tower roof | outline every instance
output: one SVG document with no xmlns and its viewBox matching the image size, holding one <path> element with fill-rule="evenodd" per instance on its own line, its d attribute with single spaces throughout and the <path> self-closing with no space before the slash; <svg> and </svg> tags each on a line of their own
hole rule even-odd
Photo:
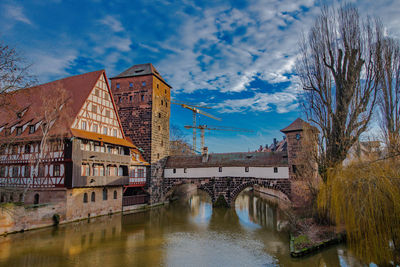
<svg viewBox="0 0 400 267">
<path fill-rule="evenodd" d="M 308 126 L 314 128 L 316 127 L 311 126 L 311 125 L 300 118 L 298 118 L 288 126 L 280 131 L 284 133 L 295 131 L 302 131 L 304 128 L 304 126 Z"/>
<path fill-rule="evenodd" d="M 111 79 L 133 77 L 149 75 L 153 75 L 160 79 L 163 82 L 170 87 L 171 87 L 161 76 L 154 66 L 150 63 L 144 63 L 146 64 L 141 64 L 135 65 L 131 67 L 114 77 L 109 78 Z"/>
</svg>

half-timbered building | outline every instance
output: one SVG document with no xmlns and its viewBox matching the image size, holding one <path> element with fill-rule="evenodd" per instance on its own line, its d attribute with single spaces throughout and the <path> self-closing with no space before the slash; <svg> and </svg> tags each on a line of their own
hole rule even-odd
<svg viewBox="0 0 400 267">
<path fill-rule="evenodd" d="M 1 201 L 22 201 L 33 204 L 65 202 L 65 214 L 61 214 L 62 219 L 70 220 L 116 212 L 121 210 L 124 191 L 131 187 L 142 187 L 146 184 L 147 168 L 148 164 L 143 158 L 138 148 L 125 137 L 105 72 L 102 70 L 71 77 L 11 93 L 7 97 L 7 103 L 0 111 L 0 187 L 8 190 L 1 190 Z"/>
</svg>

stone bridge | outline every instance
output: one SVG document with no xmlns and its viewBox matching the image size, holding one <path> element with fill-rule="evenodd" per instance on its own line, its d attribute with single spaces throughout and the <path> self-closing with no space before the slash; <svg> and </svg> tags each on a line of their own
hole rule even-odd
<svg viewBox="0 0 400 267">
<path fill-rule="evenodd" d="M 256 185 L 266 188 L 266 193 L 284 200 L 290 200 L 291 192 L 290 179 L 275 179 L 248 177 L 222 177 L 200 178 L 168 178 L 164 177 L 162 189 L 164 198 L 167 201 L 177 186 L 185 184 L 193 184 L 197 186 L 197 189 L 202 190 L 208 193 L 212 200 L 213 205 L 221 195 L 228 206 L 233 206 L 237 196 L 241 192 L 246 188 Z"/>
</svg>

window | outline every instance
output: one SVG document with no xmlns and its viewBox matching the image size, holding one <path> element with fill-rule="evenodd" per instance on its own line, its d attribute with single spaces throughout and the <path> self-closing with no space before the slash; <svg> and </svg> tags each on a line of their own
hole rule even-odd
<svg viewBox="0 0 400 267">
<path fill-rule="evenodd" d="M 159 88 L 159 84 L 157 84 L 157 88 Z"/>
<path fill-rule="evenodd" d="M 108 198 L 108 192 L 106 188 L 104 188 L 103 191 L 103 201 L 107 200 Z"/>
<path fill-rule="evenodd" d="M 158 113 L 158 117 L 161 118 L 161 113 Z"/>
<path fill-rule="evenodd" d="M 146 86 L 146 82 L 144 80 L 142 83 L 142 86 Z"/>
<path fill-rule="evenodd" d="M 295 175 L 297 171 L 297 169 L 296 165 L 292 165 L 292 170 Z"/>
<path fill-rule="evenodd" d="M 107 127 L 103 127 L 103 134 L 106 135 L 108 134 L 108 128 Z"/>
<path fill-rule="evenodd" d="M 35 125 L 31 125 L 30 127 L 29 125 L 29 134 L 33 134 L 35 131 Z"/>
<path fill-rule="evenodd" d="M 165 88 L 165 94 L 167 94 L 167 90 Z"/>
<path fill-rule="evenodd" d="M 117 90 L 118 89 L 120 89 L 120 84 L 118 82 L 116 85 Z"/>
<path fill-rule="evenodd" d="M 99 125 L 95 124 L 93 126 L 93 132 L 96 132 L 97 134 L 98 130 L 98 126 Z"/>
<path fill-rule="evenodd" d="M 24 177 L 30 177 L 30 173 L 31 167 L 29 165 L 25 165 L 27 166 L 24 166 Z"/>
<path fill-rule="evenodd" d="M 187 168 L 184 168 L 184 173 L 187 173 Z"/>
<path fill-rule="evenodd" d="M 163 105 L 163 100 L 161 100 L 161 105 Z"/>
<path fill-rule="evenodd" d="M 145 177 L 144 170 L 145 169 L 138 169 L 137 176 L 139 178 L 144 178 Z"/>
<path fill-rule="evenodd" d="M 12 169 L 12 177 L 18 177 L 18 166 L 13 166 Z"/>
<path fill-rule="evenodd" d="M 129 96 L 129 99 L 132 103 L 132 96 Z"/>
<path fill-rule="evenodd" d="M 141 100 L 143 103 L 144 99 L 144 95 L 141 95 Z"/>
<path fill-rule="evenodd" d="M 60 165 L 56 164 L 58 165 L 54 165 L 53 177 L 54 176 L 60 176 Z"/>
<path fill-rule="evenodd" d="M 176 169 L 173 169 L 173 173 L 176 173 Z"/>
<path fill-rule="evenodd" d="M 16 135 L 21 135 L 22 133 L 22 127 L 17 127 L 16 130 Z"/>
<path fill-rule="evenodd" d="M 83 198 L 83 203 L 87 203 L 88 201 L 88 197 L 87 193 L 84 193 Z"/>
<path fill-rule="evenodd" d="M 165 104 L 167 108 L 168 106 L 168 102 L 166 100 Z"/>
<path fill-rule="evenodd" d="M 87 164 L 82 164 L 81 167 L 81 175 L 84 176 L 89 176 L 90 174 L 90 166 Z"/>
<path fill-rule="evenodd" d="M 81 128 L 82 130 L 86 130 L 86 121 L 82 121 L 81 124 Z"/>
<path fill-rule="evenodd" d="M 38 177 L 44 177 L 45 175 L 45 166 L 42 164 L 39 165 Z"/>
<path fill-rule="evenodd" d="M 162 130 L 161 129 L 161 126 L 159 124 L 158 126 L 158 131 Z"/>
<path fill-rule="evenodd" d="M 35 205 L 39 204 L 39 194 L 35 194 L 34 197 L 34 203 Z"/>
<path fill-rule="evenodd" d="M 99 90 L 97 89 L 95 89 L 95 96 L 99 96 Z"/>
<path fill-rule="evenodd" d="M 106 110 L 105 115 L 107 118 L 110 118 L 111 116 L 110 110 Z"/>
<path fill-rule="evenodd" d="M 278 168 L 276 167 L 274 167 L 274 173 L 278 173 Z"/>
<path fill-rule="evenodd" d="M 97 106 L 93 104 L 92 105 L 92 111 L 93 113 L 97 113 Z"/>
<path fill-rule="evenodd" d="M 24 149 L 24 153 L 27 154 L 29 154 L 31 149 L 31 146 L 28 144 L 26 144 Z"/>
<path fill-rule="evenodd" d="M 117 130 L 115 128 L 113 131 L 113 136 L 116 137 L 117 137 Z"/>
<path fill-rule="evenodd" d="M 134 87 L 133 86 L 133 82 L 130 82 L 129 85 L 130 88 Z"/>
<path fill-rule="evenodd" d="M 117 199 L 117 191 L 115 190 L 113 194 L 114 194 L 114 199 Z"/>
<path fill-rule="evenodd" d="M 18 152 L 18 145 L 13 145 L 12 148 L 12 154 L 17 154 Z"/>
<path fill-rule="evenodd" d="M 91 202 L 95 202 L 95 192 L 92 192 L 91 195 Z"/>
<path fill-rule="evenodd" d="M 249 172 L 249 167 L 245 167 L 245 172 Z"/>
<path fill-rule="evenodd" d="M 219 167 L 219 172 L 222 172 L 222 167 Z"/>
<path fill-rule="evenodd" d="M 5 166 L 1 166 L 0 169 L 0 177 L 6 177 L 6 176 L 5 173 L 6 175 L 6 170 Z"/>
</svg>

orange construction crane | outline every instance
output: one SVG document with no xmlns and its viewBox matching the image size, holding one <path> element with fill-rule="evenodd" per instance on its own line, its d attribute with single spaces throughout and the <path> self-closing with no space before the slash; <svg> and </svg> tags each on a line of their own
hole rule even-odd
<svg viewBox="0 0 400 267">
<path fill-rule="evenodd" d="M 200 125 L 196 127 L 195 127 L 197 130 L 198 128 L 201 132 L 201 151 L 203 151 L 205 143 L 205 130 L 211 130 L 226 131 L 245 132 L 254 132 L 251 130 L 239 128 L 230 127 L 218 126 L 216 127 L 212 126 L 212 128 L 208 127 L 206 126 L 208 125 Z M 188 129 L 194 128 L 193 129 L 195 128 L 194 127 L 192 126 L 183 126 Z"/>
<path fill-rule="evenodd" d="M 174 104 L 182 106 L 184 108 L 191 110 L 193 113 L 193 124 L 191 128 L 193 129 L 193 151 L 196 152 L 196 129 L 198 128 L 196 124 L 196 118 L 197 114 L 200 114 L 211 118 L 216 120 L 220 121 L 221 119 L 214 116 L 199 109 L 200 108 L 207 109 L 211 109 L 211 107 L 207 107 L 202 105 L 192 104 L 182 102 L 178 102 L 174 101 L 171 103 Z"/>
</svg>

